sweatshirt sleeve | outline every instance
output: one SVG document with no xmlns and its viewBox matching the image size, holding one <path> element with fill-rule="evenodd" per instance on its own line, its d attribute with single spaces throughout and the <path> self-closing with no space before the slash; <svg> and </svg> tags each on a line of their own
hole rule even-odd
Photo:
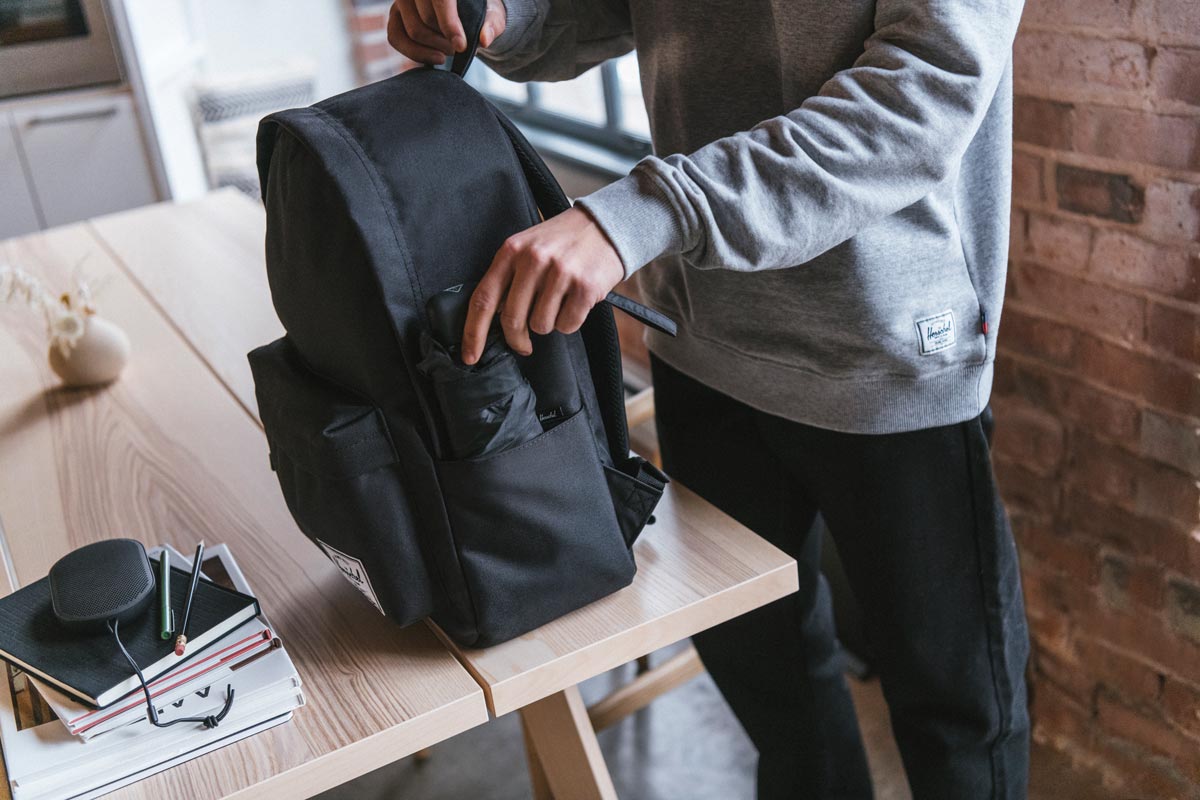
<svg viewBox="0 0 1200 800">
<path fill-rule="evenodd" d="M 918 201 L 951 176 L 986 113 L 1009 61 L 1023 0 L 878 0 L 874 30 L 853 66 L 836 74 L 796 110 L 704 146 L 691 154 L 645 158 L 630 175 L 578 201 L 614 243 L 628 275 L 658 256 L 679 252 L 694 267 L 757 271 L 801 265 L 870 225 Z"/>
<path fill-rule="evenodd" d="M 515 81 L 557 81 L 571 79 L 607 60 L 630 52 L 634 46 L 630 13 L 626 0 L 504 0 L 507 18 L 504 32 L 487 48 L 479 51 L 480 58 L 500 75 Z"/>
</svg>

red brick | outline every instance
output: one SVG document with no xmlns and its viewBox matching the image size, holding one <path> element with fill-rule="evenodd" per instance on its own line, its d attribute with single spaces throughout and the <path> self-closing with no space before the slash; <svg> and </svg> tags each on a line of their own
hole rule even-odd
<svg viewBox="0 0 1200 800">
<path fill-rule="evenodd" d="M 1075 618 L 1079 630 L 1103 631 L 1106 641 L 1119 643 L 1122 649 L 1135 653 L 1155 668 L 1191 679 L 1200 667 L 1200 645 L 1166 625 L 1157 615 L 1123 613 L 1100 603 L 1078 605 Z"/>
<path fill-rule="evenodd" d="M 1016 141 L 1059 150 L 1069 149 L 1074 141 L 1074 105 L 1025 96 L 1017 96 L 1014 101 L 1014 137 Z"/>
<path fill-rule="evenodd" d="M 1079 660 L 1082 669 L 1096 678 L 1099 684 L 1122 698 L 1131 705 L 1149 708 L 1160 706 L 1165 679 L 1159 670 L 1134 655 L 1118 651 L 1097 638 L 1081 638 L 1076 643 Z"/>
<path fill-rule="evenodd" d="M 385 31 L 387 26 L 388 15 L 384 13 L 360 13 L 351 14 L 351 23 L 350 27 L 352 32 L 358 34 L 372 33 L 379 31 Z"/>
<path fill-rule="evenodd" d="M 1164 568 L 1153 561 L 1131 559 L 1109 552 L 1100 559 L 1099 586 L 1101 596 L 1114 608 L 1127 611 L 1136 610 L 1141 614 L 1149 610 L 1156 611 L 1164 607 Z"/>
<path fill-rule="evenodd" d="M 1016 38 L 1014 46 L 1014 78 L 1020 84 L 1053 87 L 1057 89 L 1088 89 L 1098 87 L 1137 92 L 1143 91 L 1149 86 L 1150 76 L 1146 47 L 1139 43 L 1116 39 L 1102 39 L 1079 35 L 1045 31 L 1023 30 Z"/>
<path fill-rule="evenodd" d="M 1013 198 L 1015 202 L 1033 205 L 1041 204 L 1045 200 L 1044 180 L 1043 176 L 1044 164 L 1043 159 L 1025 152 L 1017 151 L 1013 155 Z"/>
<path fill-rule="evenodd" d="M 1165 713 L 1172 723 L 1194 736 L 1200 736 L 1200 686 L 1190 685 L 1173 677 L 1168 677 L 1164 683 L 1162 702 Z"/>
<path fill-rule="evenodd" d="M 1126 561 L 1112 554 L 1108 554 L 1101 559 L 1099 587 L 1100 595 L 1109 606 L 1121 611 L 1129 611 L 1132 607 L 1132 601 L 1129 595 L 1128 587 L 1129 583 L 1129 574 Z"/>
<path fill-rule="evenodd" d="M 1200 377 L 1194 371 L 1140 352 L 1135 352 L 1113 343 L 1088 336 L 1079 336 L 1076 357 L 1080 371 L 1092 378 L 1112 388 L 1132 394 L 1160 409 L 1193 416 L 1200 415 Z"/>
<path fill-rule="evenodd" d="M 1184 170 L 1200 170 L 1200 128 L 1194 117 L 1159 114 L 1146 111 L 1122 109 L 1104 106 L 1077 107 L 1073 113 L 1072 132 L 1072 147 L 1076 152 L 1107 158 Z"/>
<path fill-rule="evenodd" d="M 1115 696 L 1107 692 L 1098 692 L 1096 700 L 1097 719 L 1101 728 L 1113 737 L 1134 742 L 1168 758 L 1178 766 L 1190 772 L 1198 763 L 1195 742 L 1166 723 L 1162 716 L 1151 711 L 1133 709 L 1120 702 Z"/>
<path fill-rule="evenodd" d="M 1080 703 L 1054 685 L 1037 681 L 1032 691 L 1031 720 L 1037 730 L 1036 734 L 1054 741 L 1087 741 L 1090 737 L 1093 716 L 1089 706 Z"/>
<path fill-rule="evenodd" d="M 1002 457 L 997 457 L 994 462 L 996 477 L 1006 503 L 1011 503 L 1021 508 L 1039 513 L 1048 514 L 1053 512 L 1059 504 L 1059 489 L 1056 483 Z"/>
<path fill-rule="evenodd" d="M 1200 185 L 1163 179 L 1151 183 L 1146 190 L 1146 201 L 1142 229 L 1149 237 L 1163 241 L 1185 243 L 1200 241 Z M 1200 71 L 1197 71 L 1197 83 L 1200 84 Z"/>
<path fill-rule="evenodd" d="M 1200 106 L 1200 66 L 1200 50 L 1167 47 L 1159 49 L 1153 63 L 1153 82 L 1156 93 L 1162 98 Z"/>
<path fill-rule="evenodd" d="M 1086 328 L 1100 329 L 1130 341 L 1141 340 L 1145 326 L 1145 303 L 1143 299 L 1102 284 L 1088 282 L 1073 276 L 1042 268 L 1034 263 L 1025 263 L 1016 271 L 1021 302 L 1041 308 L 1052 315 L 1073 321 Z"/>
<path fill-rule="evenodd" d="M 1139 459 L 1128 452 L 1090 436 L 1084 431 L 1076 431 L 1072 434 L 1069 479 L 1072 485 L 1081 487 L 1091 495 L 1102 497 L 1123 507 L 1132 509 L 1137 498 Z"/>
<path fill-rule="evenodd" d="M 1043 569 L 1067 573 L 1077 580 L 1089 585 L 1098 581 L 1099 575 L 1098 547 L 1095 542 L 1084 537 L 1056 532 L 1047 526 L 1032 523 L 1023 526 L 1019 541 L 1021 553 L 1025 556 L 1037 559 Z"/>
<path fill-rule="evenodd" d="M 1049 651 L 1038 648 L 1033 652 L 1033 668 L 1041 686 L 1048 682 L 1081 705 L 1090 707 L 1098 687 L 1096 681 L 1074 660 L 1064 660 Z"/>
<path fill-rule="evenodd" d="M 1156 754 L 1121 737 L 1097 736 L 1085 747 L 1090 750 L 1091 762 L 1103 771 L 1105 785 L 1120 797 L 1141 800 L 1195 800 L 1197 796 L 1195 789 L 1196 782 L 1185 775 L 1179 766 L 1166 756 Z"/>
<path fill-rule="evenodd" d="M 1193 524 L 1200 521 L 1200 487 L 1196 479 L 1170 467 L 1149 462 L 1143 462 L 1139 469 L 1135 507 L 1139 513 L 1149 517 L 1178 520 L 1186 524 Z"/>
<path fill-rule="evenodd" d="M 1076 26 L 1126 32 L 1132 24 L 1134 0 L 1029 0 L 1025 6 L 1022 23 L 1057 27 L 1067 24 Z"/>
<path fill-rule="evenodd" d="M 1200 14 L 1196 13 L 1195 0 L 1157 0 L 1153 7 L 1157 24 L 1157 34 L 1159 39 L 1175 42 L 1187 42 L 1200 45 Z"/>
<path fill-rule="evenodd" d="M 1193 477 L 1200 477 L 1200 425 L 1194 422 L 1146 410 L 1143 415 L 1141 424 L 1140 451 L 1150 459 L 1173 466 Z"/>
<path fill-rule="evenodd" d="M 1020 463 L 1032 471 L 1045 475 L 1053 472 L 1062 459 L 1064 447 L 1063 426 L 1054 416 L 1023 403 L 1009 403 L 1001 402 L 995 406 L 995 451 L 1003 456 Z"/>
<path fill-rule="evenodd" d="M 390 60 L 394 57 L 394 52 L 386 41 L 376 41 L 374 42 L 360 42 L 355 45 L 355 55 L 360 65 L 365 65 L 371 62 Z"/>
<path fill-rule="evenodd" d="M 1200 313 L 1191 309 L 1186 310 L 1149 302 L 1147 309 L 1147 342 L 1154 349 L 1194 363 L 1200 363 Z"/>
<path fill-rule="evenodd" d="M 1073 212 L 1113 220 L 1123 223 L 1137 223 L 1142 217 L 1145 203 L 1144 190 L 1134 182 L 1129 175 L 1105 172 L 1058 163 L 1056 167 L 1055 183 L 1059 208 Z"/>
<path fill-rule="evenodd" d="M 1195 643 L 1200 644 L 1200 586 L 1180 578 L 1169 580 L 1167 588 L 1167 603 L 1168 615 L 1172 628 Z M 1200 675 L 1200 662 L 1198 662 L 1196 675 Z"/>
<path fill-rule="evenodd" d="M 1139 446 L 1141 410 L 1132 402 L 1082 382 L 1074 377 L 1051 371 L 1035 362 L 1014 363 L 1004 352 L 997 362 L 998 374 L 1005 383 L 1004 392 L 1022 397 L 1024 401 L 1076 423 L 1091 433 L 1133 448 Z"/>
<path fill-rule="evenodd" d="M 1166 521 L 1144 517 L 1131 510 L 1110 503 L 1076 489 L 1065 491 L 1061 518 L 1068 520 L 1073 530 L 1091 537 L 1133 557 L 1151 559 L 1185 573 L 1190 569 L 1200 569 L 1200 539 L 1188 532 L 1184 526 Z"/>
<path fill-rule="evenodd" d="M 1161 246 L 1119 231 L 1099 231 L 1090 259 L 1090 272 L 1119 282 L 1184 300 L 1193 301 L 1200 299 L 1200 259 L 1180 249 Z"/>
<path fill-rule="evenodd" d="M 1081 222 L 1031 213 L 1028 217 L 1025 254 L 1041 264 L 1068 271 L 1078 271 L 1084 268 L 1091 252 L 1093 228 Z"/>
<path fill-rule="evenodd" d="M 1066 417 L 1081 424 L 1089 431 L 1115 441 L 1132 444 L 1137 441 L 1139 434 L 1139 409 L 1130 401 L 1104 392 L 1082 383 L 1061 379 L 1057 382 L 1060 393 L 1059 406 Z"/>
<path fill-rule="evenodd" d="M 1073 329 L 1059 323 L 1025 314 L 1017 308 L 1011 307 L 1005 310 L 1003 321 L 998 333 L 1000 345 L 1006 350 L 1023 356 L 1041 359 L 1057 364 L 1064 365 L 1071 362 L 1075 354 L 1077 334 Z"/>
</svg>

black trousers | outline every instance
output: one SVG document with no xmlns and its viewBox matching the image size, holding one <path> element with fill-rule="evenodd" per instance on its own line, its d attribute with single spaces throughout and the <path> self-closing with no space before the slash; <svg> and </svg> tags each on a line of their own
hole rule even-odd
<svg viewBox="0 0 1200 800">
<path fill-rule="evenodd" d="M 758 798 L 871 798 L 868 768 L 834 630 L 829 588 L 820 572 L 820 538 L 811 527 L 818 511 L 826 520 L 862 612 L 909 782 L 916 799 L 978 800 L 1025 797 L 1028 772 L 1029 729 L 1024 678 L 1028 641 L 1015 546 L 995 484 L 982 418 L 950 426 L 892 435 L 853 435 L 815 428 L 756 411 L 654 359 L 652 365 L 659 439 L 667 473 L 797 559 L 799 592 L 693 637 L 702 660 L 759 751 Z"/>
</svg>

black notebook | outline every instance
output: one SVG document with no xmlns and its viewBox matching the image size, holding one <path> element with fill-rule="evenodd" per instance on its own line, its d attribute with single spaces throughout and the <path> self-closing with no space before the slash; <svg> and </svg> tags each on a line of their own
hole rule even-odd
<svg viewBox="0 0 1200 800">
<path fill-rule="evenodd" d="M 107 628 L 100 632 L 81 632 L 65 629 L 52 612 L 48 577 L 42 579 L 0 599 L 0 657 L 90 705 L 104 707 L 141 687 Z M 151 608 L 139 618 L 119 627 L 121 639 L 149 682 L 197 654 L 229 632 L 260 614 L 257 599 L 201 579 L 197 586 L 188 627 L 188 643 L 184 657 L 174 655 L 174 638 L 162 640 L 157 589 Z M 177 620 L 182 621 L 191 573 L 172 567 L 171 601 Z M 151 559 L 156 582 L 160 576 L 156 560 Z"/>
</svg>

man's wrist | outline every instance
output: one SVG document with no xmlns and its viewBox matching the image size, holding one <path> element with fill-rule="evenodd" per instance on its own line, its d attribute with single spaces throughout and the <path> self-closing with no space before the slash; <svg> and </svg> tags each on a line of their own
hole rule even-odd
<svg viewBox="0 0 1200 800">
<path fill-rule="evenodd" d="M 631 174 L 599 190 L 576 201 L 576 206 L 583 208 L 604 234 L 621 259 L 626 278 L 654 259 L 683 249 L 684 239 L 681 216 L 671 199 L 655 178 L 645 170 L 636 168 Z"/>
</svg>

